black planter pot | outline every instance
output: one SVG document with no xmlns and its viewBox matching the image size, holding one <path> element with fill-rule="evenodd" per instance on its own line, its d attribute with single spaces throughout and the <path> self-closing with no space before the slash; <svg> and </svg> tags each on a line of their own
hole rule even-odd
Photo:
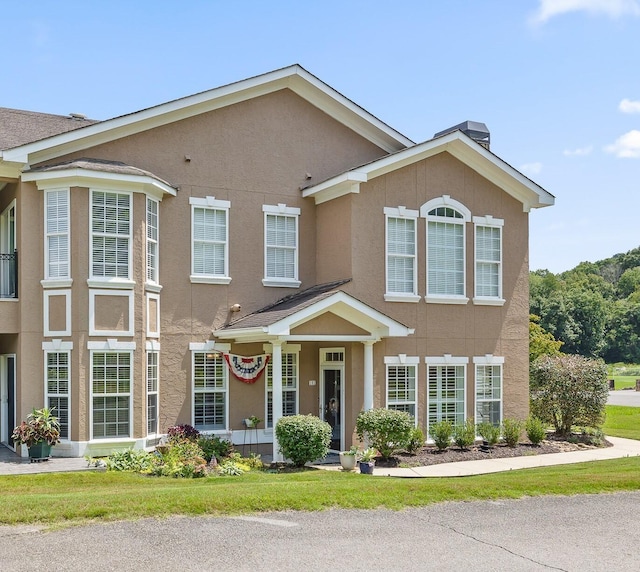
<svg viewBox="0 0 640 572">
<path fill-rule="evenodd" d="M 375 463 L 375 461 L 360 461 L 359 463 L 360 473 L 363 474 L 373 474 Z"/>
</svg>

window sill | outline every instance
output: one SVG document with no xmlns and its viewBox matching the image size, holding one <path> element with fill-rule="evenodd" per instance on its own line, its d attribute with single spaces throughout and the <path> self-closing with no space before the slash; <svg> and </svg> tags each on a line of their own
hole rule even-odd
<svg viewBox="0 0 640 572">
<path fill-rule="evenodd" d="M 121 280 L 123 279 L 114 280 L 95 278 L 89 278 L 87 281 L 87 285 L 91 288 L 112 289 L 133 290 L 136 284 L 136 282 L 132 280 Z"/>
<path fill-rule="evenodd" d="M 160 293 L 163 287 L 161 285 L 156 283 L 146 282 L 145 285 L 145 290 L 148 292 L 156 293 Z"/>
<path fill-rule="evenodd" d="M 473 304 L 476 305 L 499 306 L 503 306 L 507 300 L 500 298 L 495 298 L 473 297 Z"/>
<path fill-rule="evenodd" d="M 190 275 L 190 282 L 196 284 L 212 284 L 227 285 L 232 281 L 231 277 L 221 276 Z"/>
<path fill-rule="evenodd" d="M 429 295 L 425 297 L 425 303 L 442 304 L 466 305 L 469 301 L 469 298 L 462 296 L 429 296 Z"/>
<path fill-rule="evenodd" d="M 416 303 L 421 300 L 421 296 L 412 294 L 388 293 L 384 294 L 384 300 L 387 302 L 401 302 Z"/>
<path fill-rule="evenodd" d="M 55 288 L 67 288 L 72 286 L 73 280 L 70 278 L 63 279 L 46 279 L 39 281 L 44 289 Z"/>
<path fill-rule="evenodd" d="M 263 286 L 268 287 L 298 288 L 301 284 L 301 281 L 297 280 L 278 279 L 272 278 L 266 278 L 262 280 Z"/>
</svg>

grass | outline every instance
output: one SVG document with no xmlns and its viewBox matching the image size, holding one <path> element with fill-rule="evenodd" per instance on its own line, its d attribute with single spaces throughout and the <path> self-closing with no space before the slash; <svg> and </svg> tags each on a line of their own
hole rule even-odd
<svg viewBox="0 0 640 572">
<path fill-rule="evenodd" d="M 0 477 L 0 524 L 17 524 L 38 523 L 55 526 L 98 520 L 107 521 L 178 515 L 228 515 L 292 509 L 310 511 L 338 508 L 369 509 L 383 507 L 396 510 L 447 501 L 481 500 L 546 495 L 567 495 L 640 490 L 640 457 L 629 458 L 459 478 L 423 479 L 386 479 L 319 470 L 288 474 L 248 473 L 240 477 L 223 478 L 217 477 L 193 480 L 146 477 L 130 473 L 92 472 L 6 476 Z"/>
<path fill-rule="evenodd" d="M 615 390 L 621 390 L 627 388 L 636 388 L 636 379 L 640 379 L 638 376 L 622 375 L 614 375 L 607 378 L 610 379 L 614 379 Z"/>
<path fill-rule="evenodd" d="M 640 440 L 640 408 L 635 407 L 606 405 L 606 419 L 603 428 L 604 433 L 608 435 L 625 438 Z"/>
</svg>

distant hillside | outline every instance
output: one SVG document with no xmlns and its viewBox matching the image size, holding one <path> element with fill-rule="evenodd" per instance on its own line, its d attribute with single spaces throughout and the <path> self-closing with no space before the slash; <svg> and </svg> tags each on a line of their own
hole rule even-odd
<svg viewBox="0 0 640 572">
<path fill-rule="evenodd" d="M 540 316 L 540 325 L 564 343 L 561 351 L 603 358 L 609 363 L 618 362 L 640 363 L 640 247 L 628 252 L 617 254 L 605 260 L 581 263 L 573 269 L 557 274 L 544 270 L 530 272 L 530 312 Z"/>
</svg>

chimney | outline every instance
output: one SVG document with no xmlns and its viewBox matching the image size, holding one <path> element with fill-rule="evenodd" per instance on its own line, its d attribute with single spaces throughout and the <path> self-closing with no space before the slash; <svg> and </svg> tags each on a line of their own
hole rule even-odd
<svg viewBox="0 0 640 572">
<path fill-rule="evenodd" d="M 437 133 L 433 136 L 436 138 L 453 132 L 459 130 L 487 149 L 490 149 L 490 133 L 486 125 L 483 123 L 472 121 L 466 121 Z"/>
</svg>

